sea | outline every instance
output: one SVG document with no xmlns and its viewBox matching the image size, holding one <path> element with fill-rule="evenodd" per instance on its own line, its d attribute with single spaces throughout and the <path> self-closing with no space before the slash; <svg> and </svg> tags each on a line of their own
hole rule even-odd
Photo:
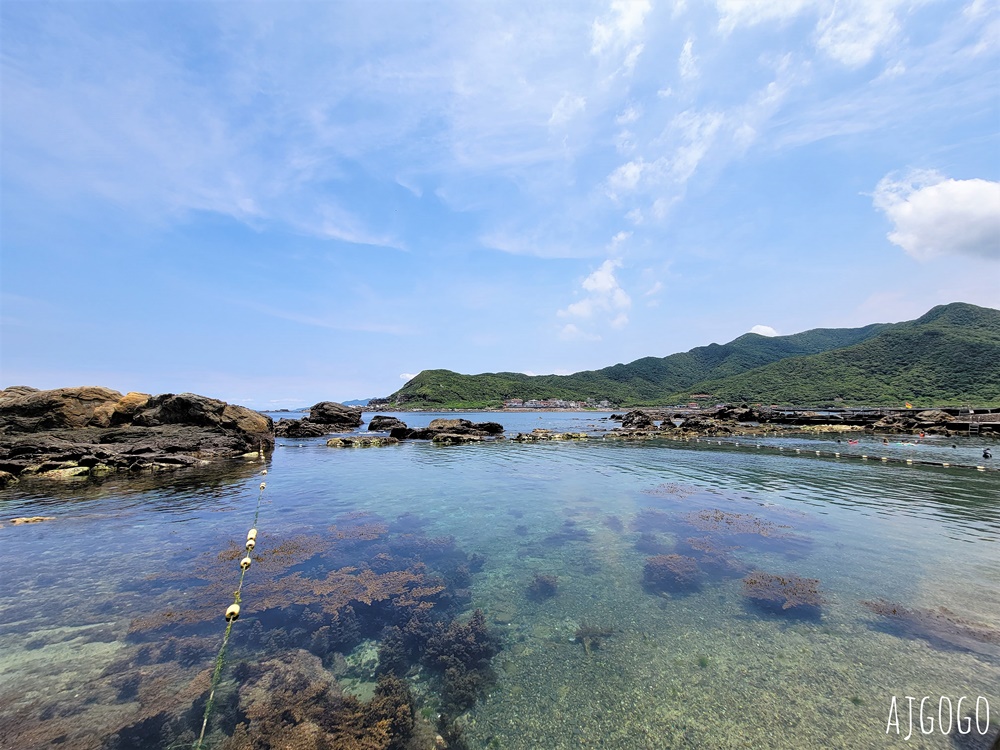
<svg viewBox="0 0 1000 750">
<path fill-rule="evenodd" d="M 482 612 L 490 644 L 463 683 L 415 646 L 393 667 L 407 684 L 417 725 L 407 747 L 523 750 L 707 748 L 991 748 L 1000 726 L 1000 475 L 982 454 L 981 438 L 894 436 L 888 446 L 869 434 L 753 434 L 700 441 L 612 439 L 608 412 L 429 413 L 393 414 L 414 428 L 440 417 L 501 422 L 508 437 L 541 429 L 587 437 L 526 443 L 507 440 L 444 446 L 421 440 L 370 448 L 327 448 L 326 439 L 279 439 L 271 457 L 220 462 L 180 471 L 49 484 L 19 483 L 0 495 L 0 749 L 54 748 L 309 747 L 297 722 L 326 731 L 336 701 L 357 709 L 378 694 L 378 678 L 389 669 L 387 640 L 432 619 L 442 633 Z M 334 747 L 380 747 L 377 726 Z M 226 622 L 238 588 L 240 616 Z M 254 550 L 244 551 L 250 528 L 257 529 Z M 42 522 L 14 525 L 17 517 L 45 517 Z"/>
</svg>

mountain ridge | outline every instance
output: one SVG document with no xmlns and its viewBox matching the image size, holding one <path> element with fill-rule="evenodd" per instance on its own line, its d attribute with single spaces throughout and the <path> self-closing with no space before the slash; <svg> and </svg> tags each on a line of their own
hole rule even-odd
<svg viewBox="0 0 1000 750">
<path fill-rule="evenodd" d="M 685 402 L 696 393 L 710 394 L 715 400 L 807 404 L 873 404 L 920 400 L 938 403 L 1000 403 L 1000 311 L 960 302 L 936 306 L 915 320 L 896 323 L 874 323 L 858 328 L 818 328 L 784 336 L 767 337 L 748 332 L 725 344 L 715 343 L 662 357 L 644 357 L 627 363 L 565 375 L 532 376 L 507 372 L 465 375 L 442 369 L 424 370 L 387 398 L 388 404 L 404 408 L 496 408 L 509 398 L 607 401 L 618 406 L 646 406 Z"/>
</svg>

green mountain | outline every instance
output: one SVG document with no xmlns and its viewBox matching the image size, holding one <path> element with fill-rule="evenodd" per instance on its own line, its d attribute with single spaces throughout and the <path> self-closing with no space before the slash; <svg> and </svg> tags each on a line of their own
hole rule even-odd
<svg viewBox="0 0 1000 750">
<path fill-rule="evenodd" d="M 563 376 L 531 376 L 508 372 L 464 375 L 445 370 L 425 370 L 388 398 L 389 403 L 405 408 L 493 408 L 510 398 L 608 401 L 619 406 L 662 405 L 688 401 L 693 393 L 709 393 L 713 401 L 739 401 L 810 405 L 835 402 L 872 404 L 910 402 L 1000 404 L 1000 311 L 958 303 L 933 308 L 918 320 L 895 324 L 876 324 L 854 329 L 816 329 L 787 336 L 774 337 L 746 334 L 725 345 L 714 344 L 661 358 L 647 357 L 625 364 Z"/>
<path fill-rule="evenodd" d="M 716 400 L 820 405 L 840 399 L 847 404 L 901 404 L 907 401 L 917 406 L 974 404 L 979 405 L 1000 405 L 1000 311 L 956 303 L 933 308 L 919 319 L 886 327 L 875 336 L 861 343 L 808 356 L 789 358 L 724 378 L 712 378 L 697 384 L 697 392 L 711 393 Z M 685 389 L 668 397 L 669 402 L 681 400 L 695 390 Z"/>
</svg>

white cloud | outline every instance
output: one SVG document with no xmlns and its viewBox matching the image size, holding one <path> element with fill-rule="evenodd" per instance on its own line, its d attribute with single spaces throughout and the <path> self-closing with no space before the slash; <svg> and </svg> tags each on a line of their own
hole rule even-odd
<svg viewBox="0 0 1000 750">
<path fill-rule="evenodd" d="M 601 336 L 583 331 L 576 324 L 569 323 L 561 328 L 559 334 L 560 338 L 567 340 L 597 341 L 601 340 Z"/>
<path fill-rule="evenodd" d="M 603 312 L 613 317 L 610 322 L 613 327 L 622 327 L 628 323 L 626 312 L 631 306 L 631 298 L 622 288 L 614 274 L 614 270 L 622 265 L 620 260 L 607 259 L 600 267 L 585 278 L 580 286 L 587 294 L 583 298 L 558 311 L 557 316 L 587 319 L 594 318 Z"/>
<path fill-rule="evenodd" d="M 607 179 L 607 194 L 613 199 L 617 200 L 622 194 L 635 191 L 645 170 L 648 165 L 640 158 L 621 165 L 612 172 Z"/>
<path fill-rule="evenodd" d="M 861 0 L 857 2 L 835 4 L 831 13 L 821 20 L 817 28 L 817 47 L 835 60 L 851 68 L 856 68 L 868 63 L 880 48 L 887 46 L 899 32 L 894 10 L 899 0 Z"/>
<path fill-rule="evenodd" d="M 719 28 L 724 34 L 732 33 L 737 27 L 764 24 L 783 23 L 808 12 L 818 17 L 813 35 L 814 43 L 818 50 L 847 67 L 856 68 L 868 63 L 880 50 L 889 47 L 900 33 L 895 11 L 904 0 L 715 0 L 720 15 Z"/>
<path fill-rule="evenodd" d="M 873 196 L 873 205 L 885 213 L 895 227 L 886 237 L 919 261 L 947 255 L 961 255 L 1000 260 L 1000 183 L 981 179 L 955 180 L 933 171 L 913 171 L 901 179 L 889 174 L 879 182 Z"/>
<path fill-rule="evenodd" d="M 766 22 L 776 21 L 780 22 L 789 20 L 814 4 L 814 0 L 716 0 L 716 6 L 720 14 L 719 29 L 725 33 L 729 33 L 739 26 L 751 26 Z"/>
<path fill-rule="evenodd" d="M 644 294 L 644 296 L 653 296 L 657 294 L 663 290 L 664 286 L 661 281 L 657 280 Z"/>
<path fill-rule="evenodd" d="M 642 110 L 641 106 L 629 105 L 626 109 L 616 116 L 615 121 L 617 125 L 624 125 L 636 122 L 642 116 Z"/>
<path fill-rule="evenodd" d="M 400 373 L 399 378 L 405 381 L 412 380 L 418 373 Z"/>
<path fill-rule="evenodd" d="M 693 40 L 689 37 L 684 45 L 678 61 L 678 67 L 680 76 L 683 80 L 690 81 L 698 77 L 697 61 L 692 51 L 693 45 Z"/>
<path fill-rule="evenodd" d="M 549 126 L 560 126 L 566 124 L 585 109 L 586 100 L 583 96 L 567 94 L 563 95 L 554 107 L 548 122 Z"/>
<path fill-rule="evenodd" d="M 758 324 L 752 327 L 749 332 L 752 333 L 768 337 L 773 337 L 778 335 L 778 332 L 772 327 Z"/>
<path fill-rule="evenodd" d="M 601 54 L 609 50 L 619 49 L 627 46 L 641 31 L 645 17 L 651 8 L 650 0 L 612 0 L 608 14 L 602 19 L 595 19 L 592 26 L 592 45 L 591 50 L 593 54 Z"/>
</svg>

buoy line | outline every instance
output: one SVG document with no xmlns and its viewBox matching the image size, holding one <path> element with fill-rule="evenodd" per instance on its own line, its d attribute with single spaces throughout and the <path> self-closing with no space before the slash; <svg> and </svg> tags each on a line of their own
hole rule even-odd
<svg viewBox="0 0 1000 750">
<path fill-rule="evenodd" d="M 676 438 L 656 435 L 655 439 L 678 443 L 688 443 L 692 442 L 709 446 L 730 446 L 738 448 L 752 448 L 804 455 L 815 455 L 821 457 L 840 459 L 859 459 L 863 461 L 875 460 L 884 463 L 892 463 L 913 466 L 967 469 L 982 472 L 998 472 L 1000 469 L 980 464 L 962 464 L 949 462 L 924 460 L 903 457 L 849 453 L 837 451 L 824 451 L 805 448 L 778 446 L 755 443 L 751 444 L 734 440 L 719 440 L 713 437 Z M 618 440 L 627 440 L 630 438 L 614 438 Z M 638 438 L 643 441 L 648 438 Z"/>
<path fill-rule="evenodd" d="M 198 739 L 193 746 L 194 750 L 203 750 L 204 735 L 213 709 L 216 690 L 220 681 L 229 639 L 235 622 L 240 615 L 241 593 L 246 574 L 250 567 L 252 562 L 250 555 L 256 545 L 258 518 L 266 486 L 265 480 L 260 482 L 256 507 L 252 525 L 247 534 L 245 545 L 246 554 L 240 561 L 240 574 L 238 584 L 235 590 L 233 603 L 225 611 L 226 626 L 221 646 L 215 661 L 215 666 L 208 700 L 206 704 L 201 730 Z M 261 471 L 261 475 L 266 476 L 268 472 L 266 468 Z"/>
</svg>

